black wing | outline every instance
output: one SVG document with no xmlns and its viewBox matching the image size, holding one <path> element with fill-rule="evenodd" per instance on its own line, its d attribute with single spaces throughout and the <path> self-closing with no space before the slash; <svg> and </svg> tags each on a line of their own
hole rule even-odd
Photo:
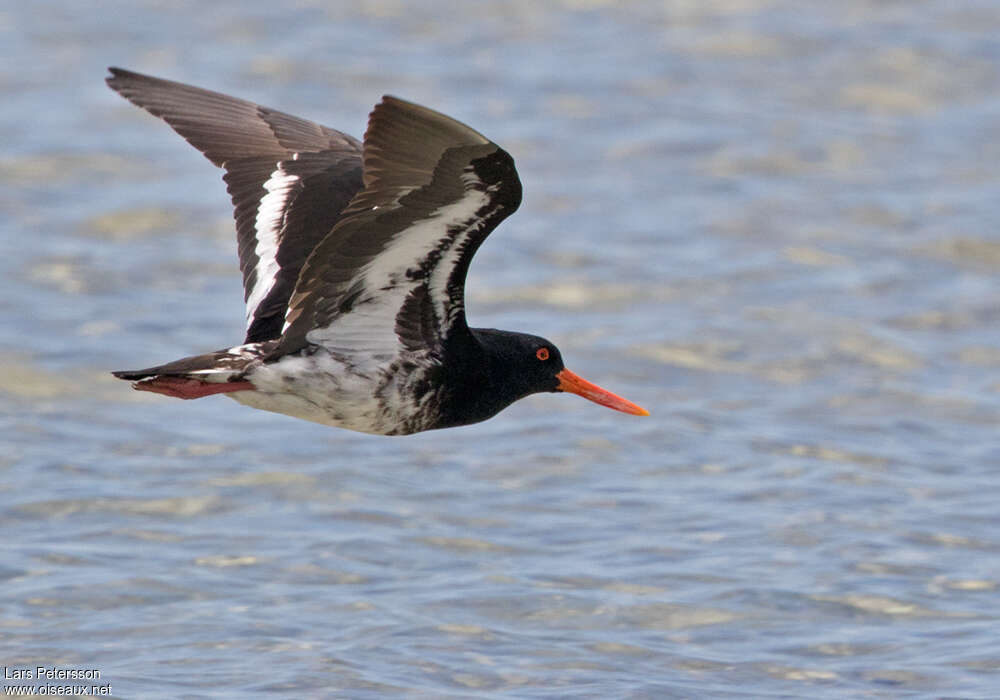
<svg viewBox="0 0 1000 700">
<path fill-rule="evenodd" d="M 464 310 L 464 282 L 472 256 L 491 231 L 520 205 L 521 185 L 512 159 L 504 150 L 474 130 L 438 112 L 387 95 L 371 113 L 364 143 L 364 188 L 354 196 L 337 225 L 307 259 L 291 299 L 279 353 L 291 352 L 310 342 L 379 361 L 395 356 L 402 348 L 438 350 L 449 337 L 468 332 Z"/>
<path fill-rule="evenodd" d="M 108 85 L 130 101 L 163 120 L 216 165 L 226 169 L 225 180 L 234 205 L 239 255 L 247 306 L 247 343 L 279 337 L 290 297 L 304 261 L 340 219 L 346 205 L 362 186 L 361 143 L 346 134 L 257 104 L 180 83 L 160 79 L 112 67 Z"/>
</svg>

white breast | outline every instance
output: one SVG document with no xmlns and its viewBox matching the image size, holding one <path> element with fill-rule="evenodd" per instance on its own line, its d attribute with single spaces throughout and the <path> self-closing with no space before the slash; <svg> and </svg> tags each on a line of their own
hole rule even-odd
<svg viewBox="0 0 1000 700">
<path fill-rule="evenodd" d="M 308 355 L 289 355 L 275 362 L 259 365 L 245 376 L 256 386 L 256 391 L 235 392 L 227 396 L 241 403 L 258 409 L 279 413 L 322 424 L 367 433 L 385 435 L 413 432 L 426 428 L 426 401 L 415 403 L 406 392 L 408 376 L 393 372 L 391 366 L 384 366 L 373 374 L 365 373 L 321 348 Z"/>
</svg>

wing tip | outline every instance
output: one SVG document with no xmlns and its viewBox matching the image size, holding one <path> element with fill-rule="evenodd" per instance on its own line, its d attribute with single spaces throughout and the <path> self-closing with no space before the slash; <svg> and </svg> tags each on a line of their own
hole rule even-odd
<svg viewBox="0 0 1000 700">
<path fill-rule="evenodd" d="M 120 90 L 124 81 L 144 77 L 140 74 L 132 71 L 115 66 L 109 66 L 107 69 L 110 74 L 105 79 L 106 84 L 113 89 Z"/>
<path fill-rule="evenodd" d="M 106 70 L 111 74 L 105 77 L 105 82 L 111 89 L 116 89 L 116 84 L 123 72 L 123 69 L 114 66 L 109 66 Z"/>
<path fill-rule="evenodd" d="M 490 139 L 466 124 L 441 112 L 414 102 L 385 93 L 369 114 L 368 128 L 365 135 L 365 142 L 367 143 L 375 125 L 381 120 L 393 120 L 401 123 L 410 122 L 411 125 L 432 132 L 445 133 L 450 132 L 449 138 L 464 142 L 468 145 L 495 145 Z"/>
</svg>

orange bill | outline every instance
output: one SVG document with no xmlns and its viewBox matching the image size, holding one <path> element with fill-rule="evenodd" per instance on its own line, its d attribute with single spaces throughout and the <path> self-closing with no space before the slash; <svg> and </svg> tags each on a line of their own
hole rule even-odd
<svg viewBox="0 0 1000 700">
<path fill-rule="evenodd" d="M 646 416 L 650 415 L 647 410 L 584 379 L 567 369 L 563 369 L 555 376 L 559 381 L 557 390 L 576 394 L 601 405 L 623 412 L 635 415 Z"/>
</svg>

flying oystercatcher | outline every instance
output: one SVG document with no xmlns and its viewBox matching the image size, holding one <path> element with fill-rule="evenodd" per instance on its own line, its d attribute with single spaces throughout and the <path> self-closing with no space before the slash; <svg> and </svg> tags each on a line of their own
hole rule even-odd
<svg viewBox="0 0 1000 700">
<path fill-rule="evenodd" d="M 333 129 L 253 103 L 195 87 L 111 67 L 108 86 L 165 122 L 224 171 L 233 204 L 246 305 L 247 333 L 242 345 L 141 370 L 113 372 L 116 377 L 135 381 L 133 388 L 188 399 L 221 393 L 252 407 L 367 433 L 396 435 L 469 424 L 488 419 L 515 401 L 536 392 L 570 392 L 621 412 L 648 416 L 648 411 L 583 379 L 566 369 L 557 348 L 543 337 L 467 326 L 464 309 L 464 284 L 472 256 L 491 231 L 520 205 L 522 188 L 511 155 L 473 129 L 430 109 L 388 95 L 372 110 L 363 142 Z"/>
</svg>

